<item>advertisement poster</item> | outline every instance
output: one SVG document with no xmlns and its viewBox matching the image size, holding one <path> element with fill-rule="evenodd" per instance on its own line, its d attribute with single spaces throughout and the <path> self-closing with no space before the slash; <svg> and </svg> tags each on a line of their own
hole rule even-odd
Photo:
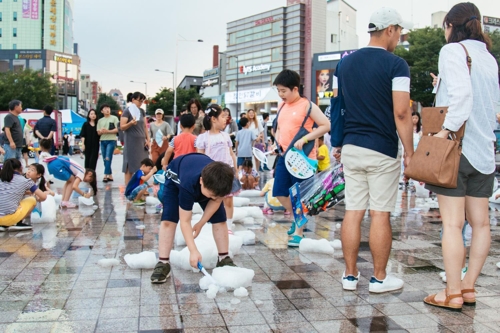
<svg viewBox="0 0 500 333">
<path fill-rule="evenodd" d="M 38 20 L 39 16 L 39 0 L 31 0 L 31 19 L 36 20 Z"/>
<path fill-rule="evenodd" d="M 22 10 L 23 18 L 28 18 L 28 20 L 31 16 L 31 5 L 30 7 L 31 0 L 23 0 L 22 3 Z"/>
<path fill-rule="evenodd" d="M 324 69 L 316 71 L 316 105 L 330 105 L 330 99 L 333 95 L 333 77 L 334 69 Z"/>
</svg>

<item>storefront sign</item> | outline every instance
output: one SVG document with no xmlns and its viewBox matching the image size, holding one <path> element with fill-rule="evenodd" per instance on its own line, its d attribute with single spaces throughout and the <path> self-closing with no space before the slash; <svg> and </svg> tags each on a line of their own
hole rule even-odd
<svg viewBox="0 0 500 333">
<path fill-rule="evenodd" d="M 281 20 L 283 19 L 283 15 L 278 15 L 276 16 L 272 16 L 261 19 L 254 22 L 255 26 L 257 26 L 265 24 L 270 23 Z"/>
<path fill-rule="evenodd" d="M 56 0 L 51 0 L 50 5 L 50 11 L 51 15 L 50 16 L 50 20 L 53 24 L 50 24 L 50 45 L 52 46 L 56 46 L 57 42 L 56 41 L 56 35 L 57 9 L 57 4 Z"/>
<path fill-rule="evenodd" d="M 23 0 L 22 3 L 22 10 L 23 18 L 30 18 L 31 16 L 31 8 L 30 3 L 31 5 L 31 0 Z"/>
<path fill-rule="evenodd" d="M 31 19 L 34 20 L 38 20 L 39 16 L 39 0 L 31 0 Z"/>
<path fill-rule="evenodd" d="M 268 87 L 270 88 L 256 89 L 250 90 L 238 91 L 238 98 L 236 98 L 236 91 L 230 92 L 225 92 L 225 103 L 227 104 L 234 103 L 239 102 L 237 103 L 248 102 L 258 102 L 266 100 L 275 101 L 279 100 L 279 96 L 274 87 Z"/>
<path fill-rule="evenodd" d="M 64 62 L 62 63 L 72 64 L 73 62 L 73 60 L 71 56 L 63 55 L 59 54 L 55 54 L 54 56 L 54 60 L 58 62 Z"/>
<path fill-rule="evenodd" d="M 500 18 L 491 17 L 485 16 L 483 16 L 483 23 L 486 25 L 496 26 L 500 27 Z"/>
<path fill-rule="evenodd" d="M 239 71 L 239 72 L 244 74 L 246 75 L 249 73 L 260 71 L 261 72 L 266 72 L 270 71 L 271 67 L 271 64 L 260 64 L 260 65 L 240 66 Z"/>
<path fill-rule="evenodd" d="M 204 80 L 201 85 L 206 87 L 215 85 L 219 83 L 219 78 L 212 78 L 214 79 L 210 79 Z"/>
<path fill-rule="evenodd" d="M 203 74 L 203 77 L 204 79 L 216 76 L 220 75 L 219 74 L 219 68 L 212 68 L 214 69 L 205 70 Z"/>
</svg>

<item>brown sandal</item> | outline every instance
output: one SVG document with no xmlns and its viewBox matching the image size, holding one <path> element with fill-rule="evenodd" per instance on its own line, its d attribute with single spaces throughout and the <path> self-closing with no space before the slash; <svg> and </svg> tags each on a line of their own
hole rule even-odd
<svg viewBox="0 0 500 333">
<path fill-rule="evenodd" d="M 439 302 L 435 300 L 435 298 L 437 294 L 427 296 L 424 300 L 424 303 L 434 306 L 454 311 L 461 311 L 462 309 L 462 304 L 450 304 L 450 300 L 454 298 L 457 298 L 462 297 L 462 294 L 447 295 L 445 301 L 443 302 Z"/>
<path fill-rule="evenodd" d="M 476 305 L 476 301 L 475 296 L 470 298 L 468 298 L 463 296 L 466 293 L 476 293 L 475 289 L 465 289 L 461 290 L 462 295 L 464 303 L 462 304 L 469 306 L 474 306 Z"/>
</svg>

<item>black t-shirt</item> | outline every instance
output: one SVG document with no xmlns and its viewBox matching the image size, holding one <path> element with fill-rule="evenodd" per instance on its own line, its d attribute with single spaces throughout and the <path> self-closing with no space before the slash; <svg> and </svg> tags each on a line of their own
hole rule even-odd
<svg viewBox="0 0 500 333">
<path fill-rule="evenodd" d="M 168 166 L 168 170 L 176 176 L 171 178 L 172 182 L 179 188 L 179 202 L 180 208 L 187 211 L 191 211 L 194 203 L 197 202 L 202 202 L 210 199 L 202 194 L 200 180 L 202 171 L 205 166 L 213 162 L 207 155 L 196 153 L 190 153 L 192 154 L 187 154 L 174 159 Z"/>
<path fill-rule="evenodd" d="M 4 127 L 10 129 L 11 135 L 13 140 L 16 145 L 16 148 L 22 148 L 23 146 L 23 133 L 20 122 L 18 117 L 9 112 L 4 119 Z M 7 144 L 11 144 L 8 140 L 7 135 L 5 138 L 5 143 Z"/>
</svg>

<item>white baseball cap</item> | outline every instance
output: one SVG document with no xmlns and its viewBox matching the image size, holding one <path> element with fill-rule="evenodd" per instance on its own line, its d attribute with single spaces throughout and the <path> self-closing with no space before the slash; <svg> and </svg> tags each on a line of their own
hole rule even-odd
<svg viewBox="0 0 500 333">
<path fill-rule="evenodd" d="M 404 21 L 399 13 L 395 9 L 388 7 L 382 7 L 373 13 L 370 18 L 368 32 L 380 31 L 387 28 L 391 25 L 398 25 L 406 29 L 411 29 L 414 25 L 408 21 Z"/>
<path fill-rule="evenodd" d="M 155 114 L 162 114 L 163 116 L 164 112 L 162 109 L 157 109 L 155 112 Z"/>
</svg>

